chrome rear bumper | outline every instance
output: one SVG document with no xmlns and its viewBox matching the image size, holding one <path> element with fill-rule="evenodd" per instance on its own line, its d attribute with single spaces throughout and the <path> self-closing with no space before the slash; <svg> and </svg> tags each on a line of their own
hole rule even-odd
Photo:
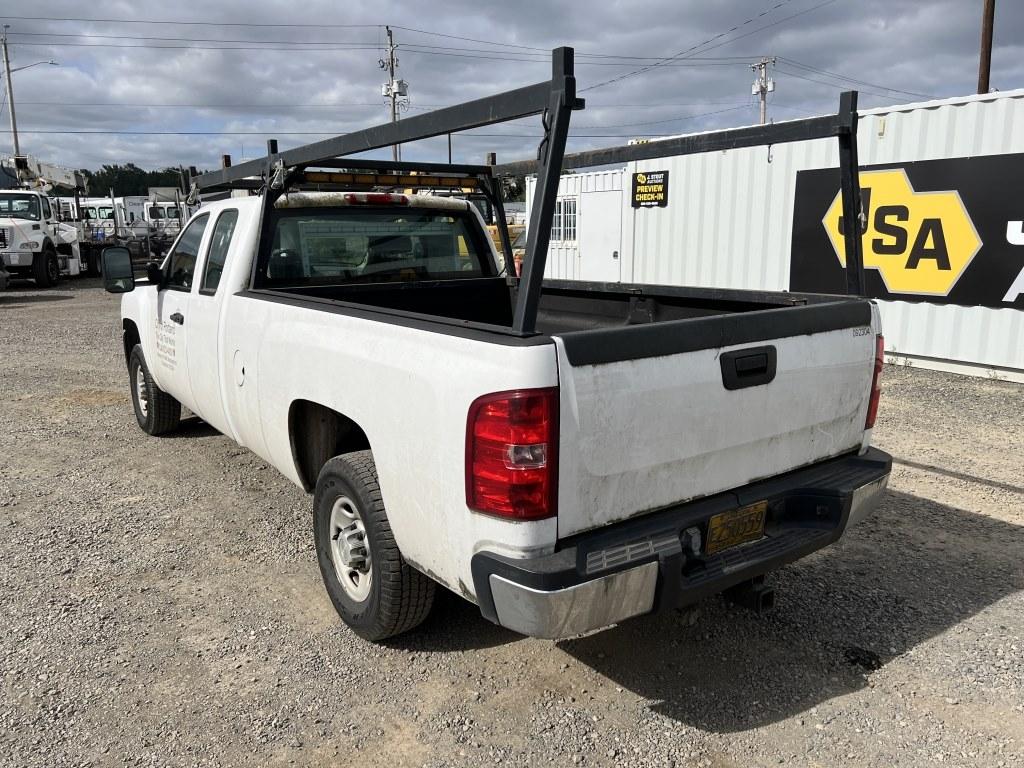
<svg viewBox="0 0 1024 768">
<path fill-rule="evenodd" d="M 482 552 L 473 557 L 474 580 L 482 614 L 496 623 L 529 636 L 554 639 L 575 636 L 662 608 L 688 604 L 798 559 L 839 539 L 847 528 L 863 520 L 877 504 L 887 485 L 892 458 L 875 448 L 862 455 L 834 459 L 728 493 L 690 503 L 575 537 L 550 556 L 519 561 Z M 768 519 L 764 538 L 711 555 L 702 552 L 701 544 L 709 517 L 756 500 L 768 500 Z"/>
</svg>

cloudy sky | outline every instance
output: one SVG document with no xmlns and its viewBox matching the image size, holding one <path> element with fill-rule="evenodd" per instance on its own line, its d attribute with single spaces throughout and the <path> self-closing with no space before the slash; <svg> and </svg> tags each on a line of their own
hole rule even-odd
<svg viewBox="0 0 1024 768">
<path fill-rule="evenodd" d="M 574 115 L 569 150 L 620 144 L 632 137 L 675 134 L 755 123 L 758 116 L 750 64 L 763 56 L 777 57 L 769 118 L 782 120 L 833 111 L 841 90 L 859 88 L 862 106 L 879 106 L 969 94 L 976 90 L 982 0 L 593 0 L 575 3 L 379 0 L 372 2 L 321 0 L 112 1 L 87 4 L 62 0 L 4 0 L 0 10 L 8 30 L 13 68 L 30 67 L 12 75 L 22 151 L 67 166 L 96 168 L 105 163 L 133 162 L 149 169 L 171 165 L 212 167 L 225 152 L 237 159 L 261 154 L 269 137 L 277 137 L 283 148 L 382 122 L 389 116 L 379 90 L 386 79 L 377 62 L 385 55 L 385 25 L 393 26 L 401 75 L 410 84 L 408 115 L 545 79 L 550 70 L 550 49 L 561 44 L 576 48 L 578 84 L 588 108 Z M 454 160 L 476 163 L 493 150 L 502 162 L 534 156 L 539 128 L 537 117 L 454 137 Z M 1001 91 L 1024 86 L 1024 3 L 998 0 L 991 83 Z M 406 159 L 440 159 L 448 153 L 443 137 L 406 148 Z M 0 152 L 11 152 L 4 93 Z M 52 58 L 60 66 L 29 66 Z"/>
</svg>

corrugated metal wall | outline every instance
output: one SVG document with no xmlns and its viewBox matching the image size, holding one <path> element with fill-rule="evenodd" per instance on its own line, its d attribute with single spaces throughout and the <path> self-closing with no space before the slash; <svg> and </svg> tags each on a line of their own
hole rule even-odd
<svg viewBox="0 0 1024 768">
<path fill-rule="evenodd" d="M 838 166 L 838 143 L 833 139 L 671 158 L 632 163 L 622 174 L 622 186 L 634 171 L 670 170 L 669 207 L 633 210 L 624 195 L 622 279 L 630 282 L 776 290 L 787 290 L 796 174 L 800 170 Z M 858 136 L 861 165 L 1024 152 L 1024 90 L 861 112 Z M 1019 310 L 880 301 L 888 348 L 901 354 L 981 366 L 1024 370 L 1024 313 Z M 546 274 L 552 277 L 570 277 L 559 259 L 551 259 Z M 577 184 L 591 175 L 606 177 L 607 173 L 566 175 L 562 181 Z"/>
</svg>

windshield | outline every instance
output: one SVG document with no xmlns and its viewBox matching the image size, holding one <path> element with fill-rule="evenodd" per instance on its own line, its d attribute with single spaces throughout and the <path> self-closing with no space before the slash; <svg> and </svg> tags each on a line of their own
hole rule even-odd
<svg viewBox="0 0 1024 768">
<path fill-rule="evenodd" d="M 176 206 L 167 206 L 165 214 L 167 218 L 178 218 L 179 214 Z"/>
<path fill-rule="evenodd" d="M 0 194 L 0 217 L 5 217 L 32 220 L 40 220 L 40 211 L 38 199 L 35 195 L 19 194 Z"/>
<path fill-rule="evenodd" d="M 149 206 L 148 212 L 150 220 L 160 219 L 164 217 L 163 209 L 159 207 L 154 205 L 155 206 Z"/>
<path fill-rule="evenodd" d="M 98 218 L 100 219 L 109 220 L 114 218 L 113 212 L 113 208 L 109 206 L 105 207 L 98 207 Z"/>
<path fill-rule="evenodd" d="M 494 272 L 479 226 L 474 227 L 468 212 L 402 208 L 373 209 L 351 208 L 322 208 L 276 211 L 270 254 L 264 254 L 260 282 L 266 285 L 334 284 L 376 282 L 400 282 L 492 276 Z"/>
</svg>

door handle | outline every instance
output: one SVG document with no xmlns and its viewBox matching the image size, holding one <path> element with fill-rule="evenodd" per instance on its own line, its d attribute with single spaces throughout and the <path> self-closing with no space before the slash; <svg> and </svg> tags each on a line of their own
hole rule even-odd
<svg viewBox="0 0 1024 768">
<path fill-rule="evenodd" d="M 720 357 L 723 385 L 728 391 L 767 384 L 775 379 L 777 364 L 777 349 L 770 345 L 761 347 L 744 349 L 723 353 Z"/>
<path fill-rule="evenodd" d="M 170 315 L 170 320 L 180 325 L 184 325 L 184 316 L 180 312 L 176 312 Z"/>
</svg>

